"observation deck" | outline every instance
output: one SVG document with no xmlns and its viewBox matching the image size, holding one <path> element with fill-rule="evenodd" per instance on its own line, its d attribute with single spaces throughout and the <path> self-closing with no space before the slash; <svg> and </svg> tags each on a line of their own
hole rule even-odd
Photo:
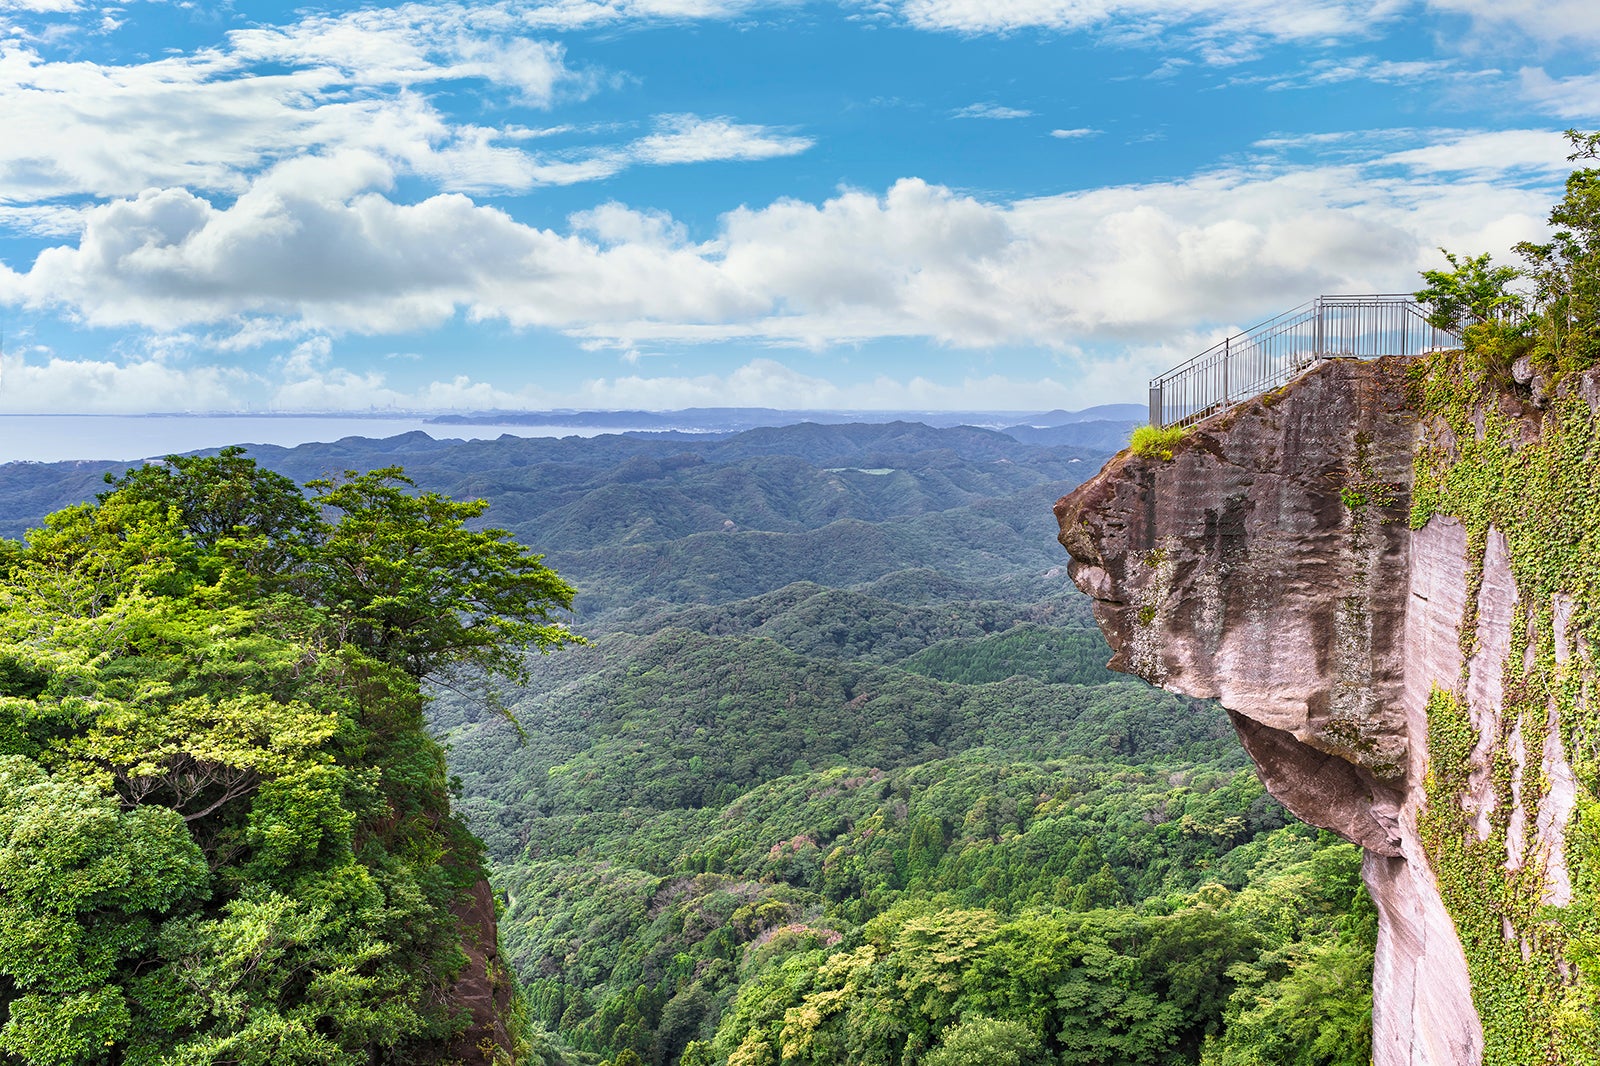
<svg viewBox="0 0 1600 1066">
<path fill-rule="evenodd" d="M 1149 422 L 1159 428 L 1188 426 L 1281 386 L 1318 361 L 1334 357 L 1371 359 L 1387 356 L 1411 357 L 1462 344 L 1459 335 L 1430 324 L 1422 307 L 1408 294 L 1324 295 L 1223 340 L 1173 370 L 1151 380 L 1149 388 Z"/>
</svg>

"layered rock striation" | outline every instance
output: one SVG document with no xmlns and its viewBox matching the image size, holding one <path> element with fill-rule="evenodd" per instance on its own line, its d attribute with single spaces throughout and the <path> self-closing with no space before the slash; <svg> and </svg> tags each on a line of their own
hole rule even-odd
<svg viewBox="0 0 1600 1066">
<path fill-rule="evenodd" d="M 1410 363 L 1388 359 L 1324 361 L 1289 386 L 1192 427 L 1168 461 L 1124 452 L 1055 508 L 1074 580 L 1090 597 L 1114 652 L 1112 666 L 1177 692 L 1221 701 L 1270 791 L 1301 819 L 1338 833 L 1365 849 L 1364 876 L 1381 918 L 1375 970 L 1374 1061 L 1382 1066 L 1520 1061 L 1538 1034 L 1519 1050 L 1500 1046 L 1540 994 L 1532 977 L 1517 995 L 1489 994 L 1485 983 L 1520 952 L 1533 974 L 1542 952 L 1556 983 L 1581 984 L 1550 918 L 1509 906 L 1490 935 L 1466 918 L 1532 864 L 1543 905 L 1571 902 L 1565 840 L 1579 786 L 1565 756 L 1557 703 L 1552 696 L 1549 722 L 1505 711 L 1507 685 L 1521 686 L 1549 644 L 1566 660 L 1575 653 L 1568 635 L 1539 631 L 1563 626 L 1560 595 L 1533 605 L 1519 589 L 1512 545 L 1479 513 L 1467 524 L 1437 508 L 1414 507 L 1415 470 L 1449 471 L 1462 461 L 1462 434 L 1487 437 L 1502 423 L 1527 440 L 1537 440 L 1542 413 L 1515 400 L 1451 425 L 1428 414 Z M 1460 787 L 1445 796 L 1428 746 L 1444 700 L 1457 700 L 1471 727 L 1460 753 Z M 1456 866 L 1490 843 L 1500 848 L 1486 879 L 1464 878 Z M 1546 1002 L 1578 1002 L 1559 988 Z M 1440 862 L 1452 864 L 1441 892 Z"/>
</svg>

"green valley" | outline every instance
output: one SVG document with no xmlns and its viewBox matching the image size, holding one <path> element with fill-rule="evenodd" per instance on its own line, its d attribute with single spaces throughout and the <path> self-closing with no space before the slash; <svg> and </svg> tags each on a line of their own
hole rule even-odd
<svg viewBox="0 0 1600 1066">
<path fill-rule="evenodd" d="M 587 642 L 515 662 L 480 653 L 478 668 L 411 672 L 429 680 L 428 730 L 446 747 L 454 813 L 483 843 L 500 907 L 501 956 L 520 984 L 508 1054 L 543 1064 L 1016 1063 L 1365 1063 L 1374 919 L 1360 884 L 1358 850 L 1297 822 L 1263 792 L 1220 708 L 1149 688 L 1105 670 L 1108 651 L 1054 544 L 1049 503 L 1099 465 L 1095 452 L 1025 444 L 999 433 L 899 424 L 770 428 L 725 436 L 435 442 L 421 436 L 251 451 L 266 467 L 302 481 L 401 462 L 417 487 L 385 481 L 399 496 L 355 493 L 428 524 L 420 492 L 488 500 L 487 511 L 451 504 L 464 529 L 505 528 L 578 590 L 565 624 Z M 385 600 L 391 613 L 345 628 L 376 649 L 402 637 L 454 640 L 453 614 Z M 95 473 L 75 464 L 72 477 L 7 468 L 17 498 L 59 507 Z M 392 557 L 395 547 L 358 525 L 312 538 L 325 558 Z M 256 892 L 243 882 L 207 903 L 158 901 L 200 934 Z M 378 780 L 429 785 L 363 739 L 348 751 L 370 760 Z M 120 484 L 170 489 L 183 464 L 145 468 Z M 347 594 L 327 583 L 309 596 L 336 612 Z M 340 749 L 313 737 L 305 750 L 342 767 Z M 160 940 L 142 944 L 129 959 L 164 959 Z M 304 985 L 281 993 L 285 1004 L 321 994 Z M 567 642 L 568 630 L 538 629 L 534 641 Z M 447 852 L 422 846 L 403 853 L 425 863 Z M 437 980 L 443 963 L 416 963 L 418 976 Z M 183 545 L 201 537 L 181 526 L 165 534 Z M 508 630 L 481 648 L 518 643 Z"/>
</svg>

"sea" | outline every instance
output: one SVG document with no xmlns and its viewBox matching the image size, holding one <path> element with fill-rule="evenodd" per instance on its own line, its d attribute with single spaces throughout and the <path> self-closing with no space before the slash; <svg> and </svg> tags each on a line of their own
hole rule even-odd
<svg viewBox="0 0 1600 1066">
<path fill-rule="evenodd" d="M 623 431 L 622 427 L 581 427 L 548 425 L 429 424 L 424 416 L 408 417 L 329 415 L 268 416 L 264 415 L 195 416 L 191 415 L 56 415 L 0 414 L 0 463 L 21 461 L 50 462 L 80 459 L 130 461 L 238 444 L 293 446 L 313 442 L 330 442 L 351 436 L 384 438 L 420 430 L 437 439 L 494 439 L 504 434 L 525 437 L 595 436 L 602 433 Z"/>
</svg>

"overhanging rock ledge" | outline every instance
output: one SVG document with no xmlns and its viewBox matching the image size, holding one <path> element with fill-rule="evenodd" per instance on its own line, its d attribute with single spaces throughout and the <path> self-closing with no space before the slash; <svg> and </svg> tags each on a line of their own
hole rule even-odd
<svg viewBox="0 0 1600 1066">
<path fill-rule="evenodd" d="M 1061 542 L 1072 556 L 1072 578 L 1094 601 L 1095 614 L 1115 653 L 1111 665 L 1178 693 L 1221 701 L 1268 789 L 1301 819 L 1336 832 L 1365 849 L 1363 875 L 1380 913 L 1374 1006 L 1374 1062 L 1381 1066 L 1466 1066 L 1482 1061 L 1482 1030 L 1473 1007 L 1465 957 L 1416 833 L 1426 762 L 1426 701 L 1432 684 L 1455 685 L 1463 670 L 1458 636 L 1468 588 L 1466 537 L 1457 523 L 1437 518 L 1417 532 L 1407 526 L 1417 421 L 1407 402 L 1404 360 L 1325 360 L 1291 384 L 1189 429 L 1169 462 L 1125 452 L 1056 506 Z"/>
</svg>

